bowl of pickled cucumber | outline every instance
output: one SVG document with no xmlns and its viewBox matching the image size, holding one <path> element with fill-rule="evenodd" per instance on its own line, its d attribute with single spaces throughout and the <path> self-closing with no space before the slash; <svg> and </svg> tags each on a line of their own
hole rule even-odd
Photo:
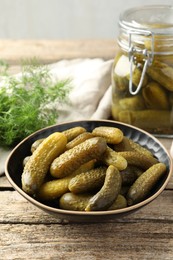
<svg viewBox="0 0 173 260">
<path fill-rule="evenodd" d="M 6 162 L 5 172 L 9 181 L 16 190 L 27 200 L 39 208 L 53 215 L 62 221 L 73 222 L 90 222 L 107 221 L 133 212 L 148 204 L 159 196 L 165 188 L 171 176 L 172 168 L 172 162 L 169 153 L 156 137 L 138 128 L 124 123 L 108 120 L 83 120 L 58 124 L 40 130 L 32 134 L 19 143 L 12 151 Z"/>
</svg>

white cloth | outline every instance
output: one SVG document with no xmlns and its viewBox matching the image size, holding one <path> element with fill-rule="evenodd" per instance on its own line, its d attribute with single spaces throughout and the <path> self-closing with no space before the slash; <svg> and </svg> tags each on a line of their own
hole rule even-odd
<svg viewBox="0 0 173 260">
<path fill-rule="evenodd" d="M 55 79 L 72 78 L 72 84 L 74 87 L 70 93 L 69 97 L 71 105 L 65 105 L 61 107 L 60 114 L 58 118 L 58 122 L 76 120 L 87 119 L 91 118 L 97 109 L 100 102 L 104 96 L 111 83 L 111 76 L 112 60 L 108 61 L 104 61 L 101 59 L 78 59 L 74 60 L 64 60 L 50 66 L 51 73 Z M 108 119 L 110 112 L 110 103 L 108 103 L 107 115 L 103 115 Z M 100 117 L 97 119 L 103 118 L 102 111 L 100 111 Z M 98 109 L 102 110 L 102 106 Z"/>
<path fill-rule="evenodd" d="M 49 69 L 52 76 L 55 80 L 62 79 L 71 78 L 73 87 L 69 95 L 70 103 L 69 105 L 66 104 L 61 106 L 59 110 L 59 116 L 56 122 L 65 122 L 73 120 L 90 119 L 105 119 L 109 118 L 111 109 L 111 72 L 113 60 L 105 61 L 101 59 L 95 58 L 97 59 L 85 59 L 63 60 L 53 64 L 49 64 Z M 0 176 L 4 171 L 4 165 L 8 155 L 10 151 L 4 149 L 0 147 Z"/>
</svg>

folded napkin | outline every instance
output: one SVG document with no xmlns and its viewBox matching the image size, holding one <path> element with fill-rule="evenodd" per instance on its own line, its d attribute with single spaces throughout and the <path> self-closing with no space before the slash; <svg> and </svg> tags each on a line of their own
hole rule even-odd
<svg viewBox="0 0 173 260">
<path fill-rule="evenodd" d="M 104 61 L 101 59 L 79 59 L 75 60 L 64 60 L 54 64 L 50 65 L 50 70 L 52 75 L 55 79 L 72 78 L 72 83 L 74 87 L 70 93 L 69 97 L 70 99 L 70 105 L 64 104 L 59 111 L 60 116 L 58 118 L 58 122 L 65 121 L 87 119 L 92 118 L 99 106 L 99 113 L 96 119 L 104 118 L 108 118 L 110 114 L 110 104 L 111 93 L 108 99 L 108 93 L 106 100 L 103 102 L 107 102 L 106 106 L 107 107 L 107 112 L 105 115 L 105 108 L 102 109 L 102 106 L 100 106 L 100 103 L 104 97 L 106 92 L 111 84 L 111 76 L 112 60 L 108 61 Z"/>
<path fill-rule="evenodd" d="M 95 58 L 97 59 L 85 59 L 63 60 L 53 64 L 49 65 L 50 74 L 55 80 L 59 80 L 69 78 L 72 80 L 73 89 L 71 91 L 69 96 L 70 104 L 62 104 L 60 108 L 58 103 L 59 116 L 56 123 L 71 121 L 71 120 L 94 119 L 108 119 L 110 115 L 111 107 L 111 71 L 113 60 L 105 61 L 101 59 Z M 4 174 L 4 165 L 10 150 L 5 150 L 0 147 L 0 175 Z"/>
</svg>

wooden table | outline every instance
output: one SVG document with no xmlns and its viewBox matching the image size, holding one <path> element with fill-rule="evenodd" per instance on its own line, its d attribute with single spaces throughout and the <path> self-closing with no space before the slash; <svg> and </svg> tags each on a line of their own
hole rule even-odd
<svg viewBox="0 0 173 260">
<path fill-rule="evenodd" d="M 12 260 L 17 259 L 57 259 L 68 259 L 72 260 L 81 259 L 87 260 L 116 259 L 132 260 L 141 259 L 152 259 L 163 260 L 173 259 L 173 178 L 169 183 L 164 192 L 153 202 L 134 214 L 105 223 L 98 223 L 66 224 L 43 212 L 32 205 L 28 202 L 11 187 L 4 174 L 0 179 L 0 259 L 4 260 L 8 259 Z M 0 57 L 7 60 L 11 65 L 11 72 L 19 71 L 18 65 L 21 58 L 28 58 L 36 56 L 46 63 L 53 62 L 64 58 L 68 59 L 90 57 L 101 57 L 105 59 L 111 59 L 115 56 L 116 46 L 114 40 L 106 41 L 48 41 L 0 41 Z M 172 140 L 167 139 L 160 139 L 169 151 Z"/>
</svg>

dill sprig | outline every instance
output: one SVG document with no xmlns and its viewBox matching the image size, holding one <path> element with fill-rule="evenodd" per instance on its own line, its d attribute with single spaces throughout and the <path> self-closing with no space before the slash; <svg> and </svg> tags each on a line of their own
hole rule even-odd
<svg viewBox="0 0 173 260">
<path fill-rule="evenodd" d="M 29 65 L 21 64 L 21 73 L 18 77 L 9 75 L 2 79 L 0 83 L 0 146 L 4 146 L 11 147 L 15 145 L 24 138 L 39 129 L 57 123 L 58 113 L 57 105 L 68 101 L 68 95 L 71 88 L 71 84 L 69 79 L 62 81 L 54 82 L 47 67 L 33 63 L 33 60 Z"/>
</svg>

